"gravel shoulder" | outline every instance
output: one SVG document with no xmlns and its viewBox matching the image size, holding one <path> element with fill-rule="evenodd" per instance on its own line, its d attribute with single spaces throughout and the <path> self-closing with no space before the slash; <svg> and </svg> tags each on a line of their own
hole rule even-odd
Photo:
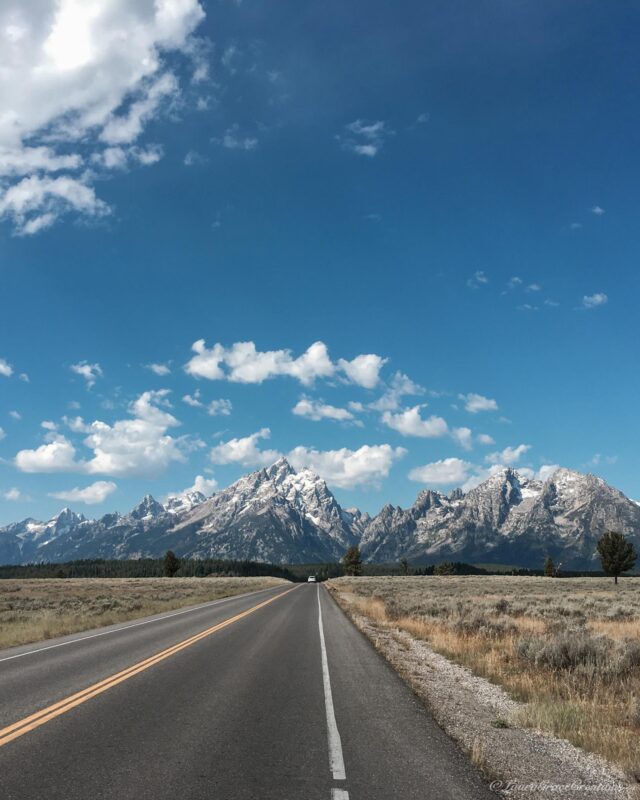
<svg viewBox="0 0 640 800">
<path fill-rule="evenodd" d="M 512 699 L 504 690 L 435 652 L 424 642 L 387 624 L 378 624 L 356 612 L 350 605 L 349 599 L 332 588 L 332 594 L 347 614 L 425 703 L 438 723 L 484 771 L 497 794 L 517 800 L 524 798 L 535 800 L 552 797 L 609 800 L 613 798 L 640 798 L 640 786 L 630 781 L 623 771 L 598 756 L 586 752 L 563 740 L 546 733 L 517 726 L 516 718 L 525 705 Z"/>
</svg>

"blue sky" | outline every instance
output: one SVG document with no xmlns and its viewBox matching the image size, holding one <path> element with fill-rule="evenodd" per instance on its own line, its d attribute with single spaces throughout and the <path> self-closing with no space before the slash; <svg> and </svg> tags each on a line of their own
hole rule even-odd
<svg viewBox="0 0 640 800">
<path fill-rule="evenodd" d="M 594 472 L 638 498 L 637 360 L 639 122 L 638 8 L 594 2 L 385 2 L 313 4 L 182 0 L 181 4 L 95 0 L 91 16 L 70 0 L 41 3 L 10 0 L 0 12 L 1 106 L 11 111 L 0 118 L 0 264 L 3 300 L 0 321 L 0 524 L 27 516 L 48 517 L 66 503 L 90 516 L 129 508 L 148 490 L 160 498 L 196 484 L 211 491 L 282 453 L 323 475 L 342 503 L 376 511 L 386 501 L 408 506 L 425 484 L 443 490 L 475 483 L 503 464 L 544 476 L 556 464 Z"/>
</svg>

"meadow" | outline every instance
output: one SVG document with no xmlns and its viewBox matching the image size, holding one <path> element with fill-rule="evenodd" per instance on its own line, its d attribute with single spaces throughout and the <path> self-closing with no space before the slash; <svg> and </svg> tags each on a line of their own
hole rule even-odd
<svg viewBox="0 0 640 800">
<path fill-rule="evenodd" d="M 516 699 L 525 702 L 517 718 L 503 723 L 547 730 L 589 751 L 602 755 L 640 777 L 640 578 L 621 578 L 618 587 L 609 578 L 551 578 L 496 576 L 427 576 L 419 577 L 345 577 L 330 581 L 330 588 L 341 604 L 364 616 L 376 625 L 398 628 L 427 643 L 434 650 L 504 688 Z"/>
<path fill-rule="evenodd" d="M 134 619 L 243 593 L 286 584 L 283 579 L 266 577 L 214 577 L 208 578 L 26 579 L 0 581 L 0 649 L 42 640 Z"/>
</svg>

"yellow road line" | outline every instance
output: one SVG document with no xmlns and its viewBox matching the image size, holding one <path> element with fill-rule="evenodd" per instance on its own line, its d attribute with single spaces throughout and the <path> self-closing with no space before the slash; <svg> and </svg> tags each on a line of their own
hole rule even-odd
<svg viewBox="0 0 640 800">
<path fill-rule="evenodd" d="M 185 640 L 123 670 L 83 690 L 65 698 L 39 711 L 0 730 L 0 747 L 37 728 L 77 706 L 140 673 L 224 628 L 229 626 L 298 588 L 298 585 L 264 601 Z"/>
</svg>

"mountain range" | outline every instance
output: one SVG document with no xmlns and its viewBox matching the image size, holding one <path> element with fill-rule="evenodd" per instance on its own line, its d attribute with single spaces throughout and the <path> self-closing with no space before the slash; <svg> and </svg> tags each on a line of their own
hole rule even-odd
<svg viewBox="0 0 640 800">
<path fill-rule="evenodd" d="M 193 491 L 171 498 L 163 504 L 148 495 L 127 514 L 111 513 L 93 521 L 67 508 L 45 523 L 31 518 L 0 528 L 0 564 L 65 561 L 88 558 L 122 558 L 159 557 L 170 548 L 180 556 L 196 558 L 237 558 L 276 563 L 319 563 L 339 560 L 350 545 L 358 545 L 366 562 L 392 562 L 404 558 L 417 565 L 447 560 L 540 567 L 547 554 L 566 569 L 599 568 L 595 543 L 605 530 L 618 530 L 631 538 L 640 550 L 640 506 L 596 476 L 560 468 L 544 482 L 527 478 L 510 469 L 501 470 L 465 494 L 459 489 L 447 494 L 425 488 L 409 509 L 386 504 L 376 516 L 340 506 L 323 479 L 309 470 L 295 471 L 283 457 L 269 467 L 257 470 L 209 497 Z"/>
</svg>

